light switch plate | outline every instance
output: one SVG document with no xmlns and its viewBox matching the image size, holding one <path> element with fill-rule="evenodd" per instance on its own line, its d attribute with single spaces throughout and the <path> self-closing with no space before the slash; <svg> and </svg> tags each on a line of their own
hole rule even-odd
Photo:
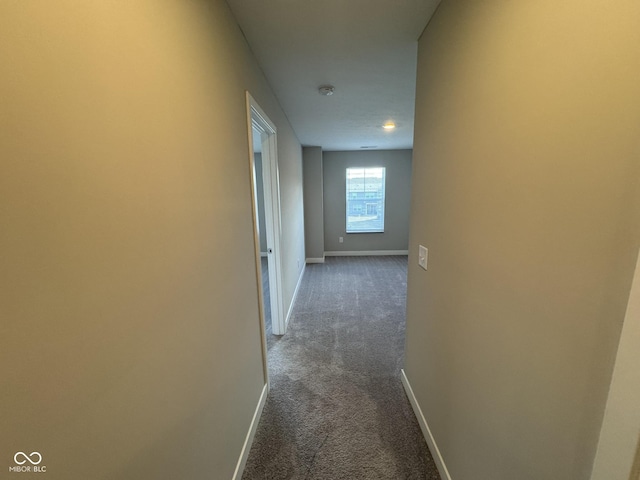
<svg viewBox="0 0 640 480">
<path fill-rule="evenodd" d="M 425 270 L 427 270 L 428 254 L 428 250 L 425 246 L 419 245 L 419 255 L 418 262 L 419 266 L 423 268 Z"/>
</svg>

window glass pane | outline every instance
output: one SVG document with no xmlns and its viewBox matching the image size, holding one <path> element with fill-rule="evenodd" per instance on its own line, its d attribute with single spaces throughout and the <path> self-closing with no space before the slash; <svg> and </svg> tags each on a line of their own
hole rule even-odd
<svg viewBox="0 0 640 480">
<path fill-rule="evenodd" d="M 346 233 L 384 232 L 385 183 L 385 168 L 381 167 L 371 168 L 347 168 L 346 173 Z"/>
</svg>

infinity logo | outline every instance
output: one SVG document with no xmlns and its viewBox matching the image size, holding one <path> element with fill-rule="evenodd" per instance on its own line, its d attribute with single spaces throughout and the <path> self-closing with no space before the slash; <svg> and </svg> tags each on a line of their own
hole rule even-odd
<svg viewBox="0 0 640 480">
<path fill-rule="evenodd" d="M 36 465 L 40 464 L 42 460 L 42 455 L 38 452 L 33 452 L 28 455 L 23 452 L 17 452 L 14 456 L 14 460 L 16 464 L 21 465 L 25 464 L 28 460 L 32 465 Z M 37 456 L 37 462 L 32 459 L 33 455 Z M 17 459 L 21 456 L 24 460 L 20 461 Z"/>
</svg>

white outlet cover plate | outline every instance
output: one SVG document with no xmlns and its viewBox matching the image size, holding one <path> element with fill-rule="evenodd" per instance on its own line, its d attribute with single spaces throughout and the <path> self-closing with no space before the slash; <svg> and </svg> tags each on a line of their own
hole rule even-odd
<svg viewBox="0 0 640 480">
<path fill-rule="evenodd" d="M 423 268 L 425 270 L 427 270 L 428 254 L 428 250 L 425 246 L 419 245 L 419 255 L 418 262 L 419 266 Z"/>
</svg>

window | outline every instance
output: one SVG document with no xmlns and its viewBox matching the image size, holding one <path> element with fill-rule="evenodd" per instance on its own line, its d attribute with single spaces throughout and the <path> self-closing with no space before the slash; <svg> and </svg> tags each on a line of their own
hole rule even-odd
<svg viewBox="0 0 640 480">
<path fill-rule="evenodd" d="M 346 168 L 346 233 L 361 233 L 384 232 L 385 181 L 385 167 L 377 167 L 373 168 Z"/>
</svg>

